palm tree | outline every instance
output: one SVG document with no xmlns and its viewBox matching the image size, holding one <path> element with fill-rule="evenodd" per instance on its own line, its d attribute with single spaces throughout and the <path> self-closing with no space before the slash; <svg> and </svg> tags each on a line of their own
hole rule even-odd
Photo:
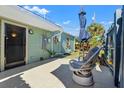
<svg viewBox="0 0 124 93">
<path fill-rule="evenodd" d="M 102 44 L 102 43 L 104 39 L 104 33 L 105 31 L 104 26 L 98 23 L 94 23 L 90 24 L 87 28 L 87 31 L 90 33 L 92 37 L 89 41 L 89 42 L 92 47 Z"/>
</svg>

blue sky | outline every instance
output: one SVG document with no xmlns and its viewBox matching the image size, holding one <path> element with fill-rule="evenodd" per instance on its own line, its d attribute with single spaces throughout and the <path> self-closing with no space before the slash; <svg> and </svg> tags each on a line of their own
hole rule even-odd
<svg viewBox="0 0 124 93">
<path fill-rule="evenodd" d="M 107 30 L 113 21 L 114 17 L 114 13 L 116 9 L 120 8 L 123 6 L 115 5 L 107 5 L 109 6 L 105 5 L 104 6 L 102 5 L 83 5 L 85 6 L 71 5 L 43 5 L 35 6 L 37 5 L 29 6 L 25 5 L 27 6 L 22 6 L 25 8 L 33 12 L 37 13 L 50 20 L 63 27 L 64 31 L 76 36 L 78 36 L 79 32 L 79 19 L 78 14 L 80 10 L 80 7 L 84 7 L 83 8 L 86 12 L 87 23 L 87 27 L 91 22 L 92 24 L 92 18 L 95 12 L 96 19 L 96 22 L 99 23 L 103 24 L 104 25 L 106 30 Z"/>
</svg>

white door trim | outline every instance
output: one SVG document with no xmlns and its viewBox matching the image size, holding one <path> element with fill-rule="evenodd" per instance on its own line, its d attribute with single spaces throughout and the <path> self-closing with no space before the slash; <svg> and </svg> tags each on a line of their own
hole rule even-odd
<svg viewBox="0 0 124 93">
<path fill-rule="evenodd" d="M 0 66 L 0 71 L 3 71 L 5 68 L 5 59 L 4 54 L 5 56 L 4 50 L 5 50 L 4 46 L 5 40 L 4 41 L 5 37 L 5 23 L 11 24 L 17 26 L 26 28 L 26 48 L 25 61 L 27 65 L 28 61 L 28 26 L 23 25 L 13 22 L 2 19 L 1 22 L 1 50 L 0 54 L 1 52 Z"/>
<path fill-rule="evenodd" d="M 4 23 L 2 19 L 1 21 L 1 50 L 0 48 L 1 52 L 0 50 L 1 55 L 0 62 L 0 70 L 3 71 L 4 69 L 4 64 L 5 60 L 4 55 L 4 40 L 5 42 L 4 37 L 5 35 L 4 30 Z"/>
</svg>

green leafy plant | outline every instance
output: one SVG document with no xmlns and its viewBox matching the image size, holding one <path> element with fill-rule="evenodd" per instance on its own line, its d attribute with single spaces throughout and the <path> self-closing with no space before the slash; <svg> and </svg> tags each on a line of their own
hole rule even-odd
<svg viewBox="0 0 124 93">
<path fill-rule="evenodd" d="M 54 51 L 53 51 L 46 49 L 46 51 L 50 54 L 48 55 L 53 56 L 57 53 Z"/>
<path fill-rule="evenodd" d="M 101 45 L 104 40 L 104 35 L 105 29 L 103 25 L 98 23 L 94 23 L 90 24 L 87 28 L 87 30 L 91 35 L 92 37 L 89 41 L 91 47 L 92 47 L 96 46 Z"/>
</svg>

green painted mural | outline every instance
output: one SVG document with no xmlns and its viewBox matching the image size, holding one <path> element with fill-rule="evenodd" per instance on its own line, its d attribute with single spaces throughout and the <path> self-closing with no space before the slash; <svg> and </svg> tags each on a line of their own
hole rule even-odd
<svg viewBox="0 0 124 93">
<path fill-rule="evenodd" d="M 61 32 L 57 33 L 54 33 L 53 36 L 56 35 L 58 35 L 54 37 L 53 40 L 53 51 L 57 54 L 71 53 L 71 52 L 75 51 L 75 37 L 65 32 Z"/>
<path fill-rule="evenodd" d="M 64 53 L 69 53 L 75 51 L 75 37 L 64 32 L 63 32 L 61 36 L 61 52 Z"/>
</svg>

